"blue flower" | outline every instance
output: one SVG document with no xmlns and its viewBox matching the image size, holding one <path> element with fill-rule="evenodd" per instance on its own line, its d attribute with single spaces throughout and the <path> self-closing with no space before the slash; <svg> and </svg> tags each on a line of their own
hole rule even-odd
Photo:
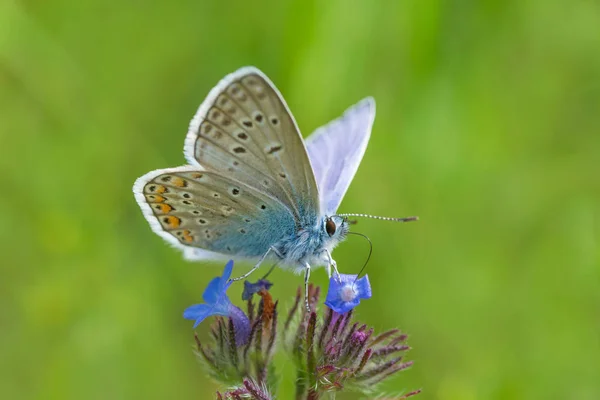
<svg viewBox="0 0 600 400">
<path fill-rule="evenodd" d="M 357 306 L 360 302 L 360 299 L 367 299 L 372 297 L 371 287 L 367 275 L 357 280 L 357 275 L 340 274 L 340 275 L 335 274 L 330 278 L 328 291 L 325 304 L 334 311 L 341 314 L 345 313 Z"/>
<path fill-rule="evenodd" d="M 226 293 L 232 282 L 229 279 L 231 275 L 233 267 L 233 260 L 230 260 L 226 265 L 222 276 L 214 278 L 207 286 L 202 296 L 205 304 L 198 304 L 188 307 L 183 314 L 184 319 L 195 320 L 194 329 L 201 322 L 208 317 L 213 315 L 217 315 L 231 318 L 235 329 L 236 344 L 241 345 L 245 344 L 249 337 L 251 328 L 249 319 L 242 310 L 232 304 Z"/>
<path fill-rule="evenodd" d="M 242 300 L 249 300 L 253 294 L 257 293 L 264 289 L 268 291 L 273 284 L 267 280 L 263 279 L 259 279 L 256 283 L 251 283 L 247 281 L 244 281 L 244 290 L 242 296 Z"/>
</svg>

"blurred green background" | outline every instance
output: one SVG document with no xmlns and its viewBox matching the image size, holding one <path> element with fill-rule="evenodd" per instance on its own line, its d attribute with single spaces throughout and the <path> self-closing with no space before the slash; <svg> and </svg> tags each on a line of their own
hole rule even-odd
<svg viewBox="0 0 600 400">
<path fill-rule="evenodd" d="M 561 1 L 291 1 L 167 2 L 0 1 L 0 144 L 2 276 L 0 283 L 0 390 L 2 398 L 89 399 L 210 398 L 216 389 L 192 356 L 192 323 L 181 318 L 182 309 L 199 301 L 204 286 L 223 266 L 190 264 L 150 230 L 131 194 L 132 182 L 146 171 L 183 164 L 182 147 L 189 120 L 207 93 L 224 75 L 244 65 L 255 65 L 269 75 L 285 96 L 304 134 L 340 115 L 344 109 L 369 94 L 377 99 L 377 115 L 369 148 L 340 210 L 395 216 L 420 215 L 421 222 L 401 225 L 362 219 L 355 229 L 369 235 L 376 247 L 368 270 L 375 296 L 357 309 L 361 319 L 379 329 L 398 327 L 411 334 L 413 368 L 382 386 L 387 394 L 423 387 L 422 399 L 599 399 L 600 395 L 600 2 L 591 0 Z M 367 254 L 367 244 L 352 237 L 334 252 L 342 272 L 356 273 Z M 288 295 L 303 279 L 277 270 L 272 293 L 288 306 Z M 283 355 L 277 359 L 287 377 L 278 398 L 291 398 L 293 372 Z M 326 274 L 321 270 L 313 274 L 314 283 L 326 284 Z"/>
</svg>

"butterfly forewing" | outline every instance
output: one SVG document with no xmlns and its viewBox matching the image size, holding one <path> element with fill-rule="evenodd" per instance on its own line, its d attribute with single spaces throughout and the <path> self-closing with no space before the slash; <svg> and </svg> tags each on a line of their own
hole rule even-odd
<svg viewBox="0 0 600 400">
<path fill-rule="evenodd" d="M 211 93 L 200 108 L 191 125 L 186 142 L 186 156 L 190 162 L 198 163 L 205 169 L 222 173 L 234 181 L 241 182 L 276 199 L 290 210 L 296 221 L 301 223 L 307 220 L 315 220 L 319 213 L 319 201 L 316 183 L 301 136 L 293 118 L 282 98 L 270 81 L 259 70 L 252 68 L 244 68 L 224 78 Z"/>
<path fill-rule="evenodd" d="M 294 232 L 295 218 L 288 208 L 271 195 L 229 178 L 217 172 L 198 170 L 188 167 L 181 167 L 173 169 L 153 172 L 140 179 L 139 190 L 136 195 L 152 227 L 171 236 L 172 244 L 195 247 L 218 253 L 252 258 L 262 256 L 274 242 Z"/>
<path fill-rule="evenodd" d="M 341 117 L 319 128 L 307 138 L 307 149 L 317 182 L 320 193 L 321 211 L 327 215 L 335 214 L 356 172 L 367 147 L 375 114 L 375 101 L 371 98 L 366 98 L 347 110 Z"/>
</svg>

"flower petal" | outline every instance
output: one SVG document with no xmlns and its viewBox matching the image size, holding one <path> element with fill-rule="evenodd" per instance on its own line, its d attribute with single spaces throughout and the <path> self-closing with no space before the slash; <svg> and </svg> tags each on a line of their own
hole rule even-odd
<svg viewBox="0 0 600 400">
<path fill-rule="evenodd" d="M 338 298 L 336 299 L 332 299 L 328 298 L 325 302 L 325 305 L 332 309 L 334 311 L 340 314 L 344 314 L 355 307 L 360 303 L 360 299 L 356 298 L 351 301 L 345 302 Z"/>
<path fill-rule="evenodd" d="M 332 276 L 334 277 L 336 281 L 339 281 L 341 285 L 345 285 L 354 283 L 355 282 L 358 275 L 354 274 L 340 274 L 338 279 L 337 275 Z"/>
<path fill-rule="evenodd" d="M 251 329 L 251 323 L 249 319 L 246 315 L 240 308 L 235 306 L 230 303 L 228 311 L 228 315 L 232 320 L 234 325 L 236 345 L 238 346 L 245 345 L 248 341 L 250 335 Z"/>
<path fill-rule="evenodd" d="M 207 286 L 202 296 L 204 301 L 209 304 L 214 304 L 218 302 L 222 294 L 224 294 L 230 285 L 229 279 L 231 275 L 233 267 L 233 260 L 230 260 L 226 265 L 224 269 L 223 273 L 221 277 L 217 277 L 211 280 Z"/>
<path fill-rule="evenodd" d="M 344 280 L 343 275 L 340 275 L 340 279 L 338 281 L 337 276 L 331 276 L 329 280 L 329 285 L 328 289 L 327 298 L 331 296 L 335 296 L 341 289 L 345 284 Z"/>
<path fill-rule="evenodd" d="M 225 286 L 228 282 L 231 276 L 233 268 L 234 263 L 233 260 L 229 260 L 225 267 L 225 268 L 222 275 L 223 289 L 225 289 L 230 285 Z"/>
<path fill-rule="evenodd" d="M 331 276 L 328 291 L 325 303 L 331 309 L 341 314 L 345 313 L 358 305 L 361 298 L 369 299 L 372 295 L 370 284 L 367 276 L 356 280 L 357 275 L 340 274 L 340 276 Z"/>
<path fill-rule="evenodd" d="M 211 314 L 211 306 L 204 304 L 198 304 L 189 307 L 184 311 L 183 316 L 185 319 L 192 320 L 196 321 L 194 328 L 207 317 Z"/>
<path fill-rule="evenodd" d="M 357 293 L 357 296 L 363 299 L 368 299 L 372 297 L 372 292 L 370 284 L 368 277 L 368 275 L 366 275 L 361 278 L 357 280 L 354 287 Z"/>
<path fill-rule="evenodd" d="M 222 277 L 215 277 L 210 281 L 205 290 L 202 296 L 203 300 L 208 304 L 215 304 L 218 300 L 222 292 L 221 287 L 221 283 Z"/>
</svg>

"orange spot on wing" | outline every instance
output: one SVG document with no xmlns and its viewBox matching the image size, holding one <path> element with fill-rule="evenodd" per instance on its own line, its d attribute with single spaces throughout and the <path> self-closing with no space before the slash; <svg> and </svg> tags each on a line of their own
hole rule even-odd
<svg viewBox="0 0 600 400">
<path fill-rule="evenodd" d="M 166 192 L 167 190 L 165 186 L 161 185 L 157 185 L 157 186 L 155 190 L 156 193 L 161 194 Z"/>
<path fill-rule="evenodd" d="M 187 186 L 187 182 L 183 179 L 179 177 L 174 177 L 171 179 L 171 183 L 176 186 L 181 187 L 185 187 Z"/>
<path fill-rule="evenodd" d="M 174 208 L 168 204 L 164 203 L 165 204 L 160 204 L 157 209 L 164 214 L 168 213 Z"/>
<path fill-rule="evenodd" d="M 190 235 L 190 231 L 189 230 L 185 230 L 184 232 L 183 230 L 183 240 L 186 242 L 191 243 L 193 240 L 193 236 Z"/>
<path fill-rule="evenodd" d="M 174 216 L 167 216 L 160 219 L 162 219 L 162 220 L 168 227 L 169 228 L 173 229 L 179 227 L 181 223 L 181 219 L 178 218 Z"/>
<path fill-rule="evenodd" d="M 147 202 L 152 204 L 157 203 L 161 203 L 165 201 L 167 199 L 164 197 L 159 195 L 151 194 L 146 194 L 146 200 Z"/>
</svg>

